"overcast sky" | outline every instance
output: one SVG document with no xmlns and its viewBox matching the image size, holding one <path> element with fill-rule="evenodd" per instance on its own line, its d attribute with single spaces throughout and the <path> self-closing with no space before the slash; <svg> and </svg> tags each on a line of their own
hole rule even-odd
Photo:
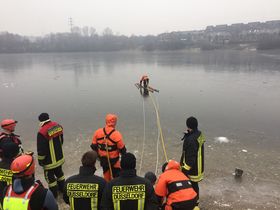
<svg viewBox="0 0 280 210">
<path fill-rule="evenodd" d="M 0 31 L 7 31 L 24 35 L 44 35 L 53 32 L 62 32 L 69 31 L 68 19 L 72 16 L 74 25 L 81 26 L 93 26 L 99 34 L 108 26 L 116 33 L 127 35 L 133 34 L 138 35 L 157 34 L 165 32 L 204 29 L 207 25 L 228 24 L 243 22 L 263 21 L 280 19 L 280 0 L 0 0 Z"/>
</svg>

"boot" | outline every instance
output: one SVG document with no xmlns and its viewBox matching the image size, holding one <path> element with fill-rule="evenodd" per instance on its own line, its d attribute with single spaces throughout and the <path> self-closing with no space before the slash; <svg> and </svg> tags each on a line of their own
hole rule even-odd
<svg viewBox="0 0 280 210">
<path fill-rule="evenodd" d="M 58 181 L 58 188 L 59 192 L 63 193 L 64 189 L 64 186 L 65 180 L 60 180 L 62 181 Z"/>
</svg>

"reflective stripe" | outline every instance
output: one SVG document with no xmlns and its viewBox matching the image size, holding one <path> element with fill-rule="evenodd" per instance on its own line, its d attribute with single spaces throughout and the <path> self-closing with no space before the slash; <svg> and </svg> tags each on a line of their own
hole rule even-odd
<svg viewBox="0 0 280 210">
<path fill-rule="evenodd" d="M 57 180 L 57 181 L 61 181 L 65 180 L 65 176 L 61 176 L 63 177 L 59 177 Z"/>
<path fill-rule="evenodd" d="M 198 174 L 199 176 L 202 172 L 202 156 L 201 149 L 201 145 L 199 145 L 198 153 L 197 157 L 198 167 Z"/>
<path fill-rule="evenodd" d="M 198 152 L 197 157 L 197 176 L 191 175 L 189 175 L 189 178 L 192 180 L 190 181 L 198 182 L 202 180 L 204 176 L 204 172 L 202 172 L 202 160 L 203 162 L 202 155 L 202 146 L 205 141 L 205 137 L 201 134 L 198 138 L 197 140 L 199 144 Z"/>
<path fill-rule="evenodd" d="M 139 199 L 138 202 L 138 210 L 144 210 L 145 203 L 145 199 Z"/>
<path fill-rule="evenodd" d="M 38 155 L 38 160 L 44 160 L 46 156 L 44 155 L 40 156 L 42 155 Z"/>
<path fill-rule="evenodd" d="M 8 201 L 11 196 L 12 188 L 11 184 L 9 187 L 8 196 Z"/>
<path fill-rule="evenodd" d="M 28 197 L 31 192 L 34 188 L 34 184 L 32 187 L 30 187 L 26 194 L 24 198 L 23 205 L 28 199 Z"/>
<path fill-rule="evenodd" d="M 185 159 L 185 150 L 183 153 L 183 158 L 184 156 L 183 161 L 183 166 L 180 166 L 186 170 L 190 170 L 191 168 L 191 166 L 187 165 Z"/>
<path fill-rule="evenodd" d="M 120 210 L 120 200 L 118 200 L 114 199 L 113 202 L 114 206 L 114 210 Z"/>
<path fill-rule="evenodd" d="M 57 181 L 50 183 L 48 183 L 49 188 L 54 187 L 57 185 Z"/>
<path fill-rule="evenodd" d="M 182 166 L 180 166 L 186 170 L 190 170 L 192 168 L 190 166 L 185 163 L 182 163 L 185 165 Z"/>
<path fill-rule="evenodd" d="M 61 165 L 65 162 L 63 151 L 62 149 L 62 157 L 58 162 L 56 159 L 55 151 L 54 146 L 53 139 L 50 139 L 49 142 L 49 148 L 51 157 L 51 161 L 52 163 L 45 165 L 42 167 L 46 170 L 48 170 L 56 168 Z M 60 139 L 60 144 L 61 142 L 61 137 Z"/>
<path fill-rule="evenodd" d="M 202 174 L 196 176 L 190 175 L 188 175 L 191 181 L 198 182 L 202 180 L 204 176 L 204 173 L 200 173 Z"/>
<path fill-rule="evenodd" d="M 53 164 L 54 163 L 46 165 L 43 167 L 45 170 L 49 170 L 55 168 L 56 168 L 61 165 L 65 162 L 64 158 L 62 158 L 62 159 Z"/>
<path fill-rule="evenodd" d="M 49 146 L 51 158 L 52 163 L 56 163 L 56 159 L 55 152 L 54 148 L 53 139 L 50 139 L 49 142 Z"/>
<path fill-rule="evenodd" d="M 69 197 L 70 203 L 70 210 L 75 210 L 74 203 L 74 198 L 73 197 Z"/>
<path fill-rule="evenodd" d="M 98 198 L 91 198 L 91 209 L 94 210 L 98 210 Z"/>
</svg>

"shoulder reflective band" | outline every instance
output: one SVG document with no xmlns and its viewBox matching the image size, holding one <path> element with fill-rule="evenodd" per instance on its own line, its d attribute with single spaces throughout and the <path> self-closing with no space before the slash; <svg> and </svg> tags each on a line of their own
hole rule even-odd
<svg viewBox="0 0 280 210">
<path fill-rule="evenodd" d="M 48 136 L 51 138 L 57 136 L 62 133 L 63 129 L 60 125 L 57 125 L 52 127 L 46 132 L 48 132 Z"/>
</svg>

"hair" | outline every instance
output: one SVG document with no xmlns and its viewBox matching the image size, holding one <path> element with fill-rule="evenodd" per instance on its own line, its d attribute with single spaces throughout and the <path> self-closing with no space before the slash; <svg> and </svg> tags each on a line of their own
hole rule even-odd
<svg viewBox="0 0 280 210">
<path fill-rule="evenodd" d="M 89 151 L 85 153 L 84 154 L 82 157 L 81 161 L 83 166 L 90 167 L 94 167 L 96 162 L 96 160 L 98 156 L 96 152 L 94 151 Z"/>
<path fill-rule="evenodd" d="M 198 126 L 198 122 L 196 118 L 192 116 L 188 118 L 187 117 L 186 123 L 187 127 L 191 129 L 196 130 Z"/>
<path fill-rule="evenodd" d="M 122 155 L 121 160 L 121 168 L 125 170 L 126 169 L 135 169 L 136 167 L 136 156 L 135 158 L 134 154 L 130 153 L 126 153 Z"/>
</svg>

